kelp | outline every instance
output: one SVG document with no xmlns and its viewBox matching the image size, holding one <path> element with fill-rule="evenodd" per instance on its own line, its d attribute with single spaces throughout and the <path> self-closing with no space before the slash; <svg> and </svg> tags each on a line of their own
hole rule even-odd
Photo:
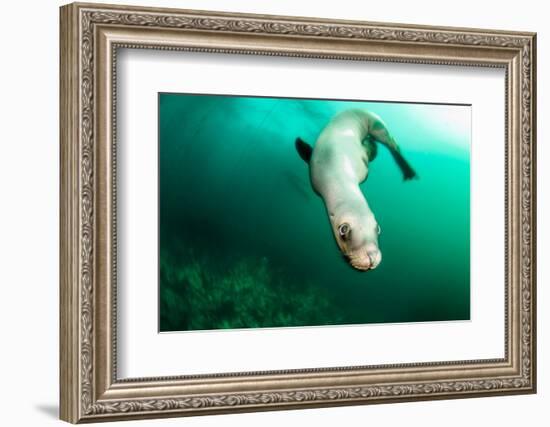
<svg viewBox="0 0 550 427">
<path fill-rule="evenodd" d="M 313 284 L 296 280 L 292 282 L 283 272 L 272 267 L 266 258 L 244 257 L 237 258 L 221 268 L 213 257 L 188 251 L 184 256 L 176 256 L 166 251 L 160 255 L 160 331 L 202 330 L 248 328 L 323 325 L 330 319 L 334 323 L 341 323 L 341 319 L 334 308 L 333 303 L 324 291 Z"/>
</svg>

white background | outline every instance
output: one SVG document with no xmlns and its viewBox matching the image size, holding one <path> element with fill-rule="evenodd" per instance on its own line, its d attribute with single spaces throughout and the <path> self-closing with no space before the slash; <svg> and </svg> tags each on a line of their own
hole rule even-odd
<svg viewBox="0 0 550 427">
<path fill-rule="evenodd" d="M 42 1 L 13 2 L 3 6 L 1 87 L 0 162 L 1 219 L 0 224 L 0 320 L 3 350 L 0 354 L 0 375 L 2 410 L 2 424 L 34 426 L 57 425 L 58 377 L 58 90 L 58 1 Z M 539 391 L 537 395 L 500 397 L 446 401 L 261 413 L 155 421 L 128 422 L 123 425 L 251 426 L 264 425 L 366 425 L 396 425 L 401 422 L 416 426 L 510 425 L 547 425 L 550 379 L 547 367 L 550 351 L 550 339 L 545 335 L 550 319 L 548 307 L 550 295 L 544 285 L 550 281 L 550 271 L 544 260 L 550 250 L 550 242 L 541 237 L 550 235 L 548 221 L 550 206 L 545 189 L 550 179 L 550 169 L 541 167 L 550 160 L 550 149 L 539 142 L 538 206 L 539 221 L 538 230 L 540 262 L 538 274 L 539 319 L 538 323 Z M 201 0 L 169 1 L 154 2 L 158 6 L 294 15 L 312 15 L 321 17 L 443 25 L 466 26 L 538 31 L 539 117 L 549 117 L 548 84 L 544 77 L 550 75 L 549 36 L 544 3 L 526 0 L 522 2 L 483 2 L 466 0 L 448 3 L 421 1 L 359 2 L 355 0 L 340 0 L 336 2 L 310 2 L 294 0 L 281 0 L 265 2 L 238 0 Z M 547 121 L 539 120 L 539 141 L 549 138 Z M 151 1 L 134 0 L 133 4 L 154 5 Z"/>
<path fill-rule="evenodd" d="M 119 257 L 117 261 L 118 333 L 118 374 L 120 378 L 166 376 L 223 372 L 255 371 L 459 360 L 504 358 L 504 179 L 504 73 L 503 69 L 336 61 L 322 61 L 307 59 L 248 56 L 236 58 L 220 55 L 143 50 L 123 50 L 118 57 L 117 127 L 118 137 L 118 241 Z M 157 110 L 158 92 L 199 93 L 222 93 L 353 99 L 373 99 L 471 104 L 461 125 L 469 132 L 472 112 L 471 194 L 471 321 L 294 328 L 279 328 L 157 334 L 158 252 L 158 207 Z M 204 357 L 216 353 L 216 349 L 223 349 L 223 357 Z M 487 163 L 493 165 L 493 174 L 486 174 Z M 429 84 L 417 84 L 425 76 L 429 76 Z"/>
</svg>

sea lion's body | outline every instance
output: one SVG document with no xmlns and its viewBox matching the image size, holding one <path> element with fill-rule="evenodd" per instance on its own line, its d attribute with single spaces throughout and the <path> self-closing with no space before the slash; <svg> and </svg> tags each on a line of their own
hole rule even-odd
<svg viewBox="0 0 550 427">
<path fill-rule="evenodd" d="M 368 128 L 363 121 L 358 118 L 355 110 L 348 110 L 334 117 L 329 124 L 325 127 L 318 138 L 314 147 L 310 161 L 310 174 L 312 186 L 320 195 L 326 194 L 332 198 L 332 191 L 328 187 L 351 183 L 357 185 L 365 180 L 368 173 L 369 153 L 366 145 L 371 142 L 366 141 L 368 133 Z"/>
<path fill-rule="evenodd" d="M 403 172 L 404 179 L 410 179 L 416 176 L 414 171 L 401 155 L 398 147 L 384 123 L 377 115 L 365 110 L 351 109 L 337 114 L 321 132 L 313 149 L 298 137 L 296 144 L 300 156 L 309 163 L 311 184 L 313 188 L 324 200 L 336 241 L 342 252 L 346 256 L 353 267 L 360 270 L 374 269 L 381 262 L 381 253 L 378 247 L 378 236 L 380 228 L 359 186 L 367 177 L 369 169 L 369 162 L 373 160 L 377 152 L 376 142 L 386 146 Z"/>
</svg>

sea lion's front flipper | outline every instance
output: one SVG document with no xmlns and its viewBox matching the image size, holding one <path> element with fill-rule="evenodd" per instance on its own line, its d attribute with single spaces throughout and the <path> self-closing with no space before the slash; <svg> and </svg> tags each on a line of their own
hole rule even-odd
<svg viewBox="0 0 550 427">
<path fill-rule="evenodd" d="M 389 149 L 390 153 L 401 170 L 403 174 L 403 180 L 410 180 L 414 178 L 417 178 L 417 174 L 400 152 L 399 150 L 393 149 Z"/>
<path fill-rule="evenodd" d="M 369 135 L 365 140 L 363 144 L 365 147 L 367 154 L 368 162 L 371 162 L 376 158 L 378 150 L 378 147 L 373 137 Z"/>
<path fill-rule="evenodd" d="M 313 148 L 299 137 L 295 139 L 295 146 L 297 151 L 300 156 L 305 162 L 309 163 L 312 154 Z"/>
</svg>

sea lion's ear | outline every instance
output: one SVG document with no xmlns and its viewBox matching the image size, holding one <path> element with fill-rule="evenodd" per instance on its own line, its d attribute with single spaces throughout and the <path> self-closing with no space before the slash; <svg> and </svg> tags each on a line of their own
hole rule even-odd
<svg viewBox="0 0 550 427">
<path fill-rule="evenodd" d="M 299 155 L 305 162 L 309 163 L 313 151 L 312 147 L 300 138 L 296 138 L 295 143 L 296 149 Z"/>
</svg>

